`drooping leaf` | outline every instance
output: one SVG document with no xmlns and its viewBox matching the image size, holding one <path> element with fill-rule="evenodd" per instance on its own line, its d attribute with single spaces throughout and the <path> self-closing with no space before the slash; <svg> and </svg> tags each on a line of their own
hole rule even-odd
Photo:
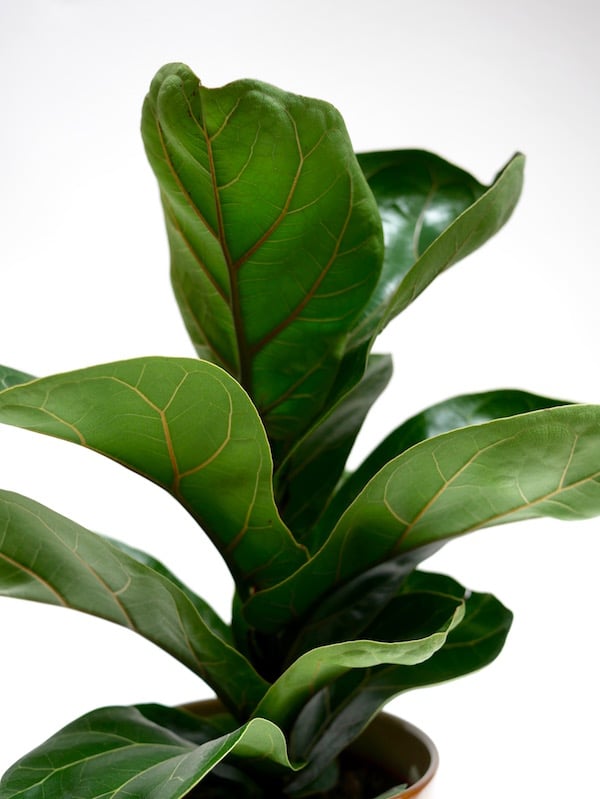
<svg viewBox="0 0 600 799">
<path fill-rule="evenodd" d="M 134 797 L 155 797 L 159 799 L 181 799 L 227 757 L 269 760 L 286 770 L 294 768 L 287 757 L 285 738 L 275 725 L 263 719 L 255 719 L 225 735 L 198 745 L 151 720 L 157 709 L 146 715 L 144 706 L 104 708 L 94 711 L 69 724 L 9 769 L 0 783 L 0 799 L 41 799 L 45 797 L 77 797 L 81 799 L 130 799 Z"/>
<path fill-rule="evenodd" d="M 322 522 L 324 529 L 332 529 L 342 513 L 375 474 L 389 462 L 412 446 L 428 438 L 456 429 L 546 408 L 567 404 L 561 400 L 535 395 L 519 390 L 506 389 L 473 394 L 456 396 L 432 406 L 412 417 L 390 433 L 356 470 L 342 484 L 333 499 Z"/>
<path fill-rule="evenodd" d="M 245 611 L 248 622 L 267 632 L 303 614 L 331 590 L 378 563 L 389 562 L 406 571 L 431 554 L 449 539 L 488 526 L 542 516 L 575 520 L 600 514 L 600 406 L 569 405 L 537 411 L 456 430 L 425 440 L 396 457 L 371 479 L 340 519 L 327 541 L 308 563 L 280 585 L 249 598 Z"/>
<path fill-rule="evenodd" d="M 272 464 L 268 443 L 260 418 L 245 392 L 227 373 L 213 364 L 193 359 L 150 357 L 91 367 L 45 378 L 0 392 L 0 421 L 75 442 L 102 453 L 141 474 L 170 492 L 199 522 L 221 552 L 241 590 L 273 584 L 287 576 L 306 560 L 305 549 L 296 543 L 279 516 L 273 497 Z"/>
<path fill-rule="evenodd" d="M 210 684 L 229 707 L 250 711 L 263 695 L 267 685 L 245 658 L 220 635 L 221 624 L 215 624 L 215 613 L 194 605 L 187 595 L 169 579 L 112 545 L 105 539 L 32 500 L 10 492 L 0 491 L 0 594 L 71 608 L 103 618 L 130 629 L 151 641 L 172 655 Z"/>
<path fill-rule="evenodd" d="M 312 782 L 330 762 L 363 731 L 370 721 L 394 696 L 414 688 L 456 678 L 488 665 L 500 653 L 510 627 L 512 614 L 492 595 L 468 592 L 452 579 L 445 576 L 416 571 L 406 581 L 402 588 L 403 592 L 436 591 L 443 595 L 465 598 L 465 615 L 460 624 L 451 631 L 444 645 L 429 659 L 413 666 L 384 665 L 350 673 L 323 689 L 303 708 L 292 730 L 290 747 L 294 758 L 307 760 L 307 767 L 293 779 L 289 790 L 301 790 Z"/>
<path fill-rule="evenodd" d="M 241 381 L 256 402 L 272 439 L 287 439 L 304 430 L 319 411 L 336 374 L 349 332 L 377 282 L 382 260 L 382 231 L 377 207 L 357 162 L 340 113 L 327 103 L 290 94 L 258 81 L 241 80 L 215 90 L 204 87 L 186 65 L 171 64 L 158 71 L 144 105 L 142 129 L 147 154 L 160 185 L 170 243 L 173 285 L 185 322 L 200 355 L 222 365 Z"/>
<path fill-rule="evenodd" d="M 256 709 L 254 716 L 271 719 L 284 730 L 288 729 L 303 706 L 321 689 L 352 669 L 364 669 L 385 663 L 411 666 L 430 658 L 444 643 L 450 631 L 461 621 L 464 611 L 464 601 L 453 597 L 437 598 L 435 606 L 428 603 L 426 595 L 420 594 L 420 603 L 406 602 L 399 598 L 397 603 L 374 621 L 364 638 L 355 640 L 344 640 L 314 649 L 297 658 L 270 687 Z M 392 614 L 396 625 L 389 625 L 387 615 Z"/>
<path fill-rule="evenodd" d="M 13 369 L 9 367 L 0 365 L 0 390 L 35 379 L 34 377 L 19 370 Z"/>
<path fill-rule="evenodd" d="M 300 441 L 278 471 L 280 497 L 278 503 L 285 521 L 296 536 L 311 549 L 319 548 L 309 537 L 314 524 L 321 515 L 335 487 L 343 473 L 348 456 L 370 408 L 389 382 L 392 372 L 391 357 L 384 355 L 372 355 L 362 379 L 318 426 Z"/>
</svg>

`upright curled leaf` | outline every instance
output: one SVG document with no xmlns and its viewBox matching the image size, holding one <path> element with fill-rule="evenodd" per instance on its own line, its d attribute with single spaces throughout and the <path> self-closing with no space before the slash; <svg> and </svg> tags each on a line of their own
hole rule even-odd
<svg viewBox="0 0 600 799">
<path fill-rule="evenodd" d="M 320 410 L 337 372 L 349 333 L 378 281 L 383 251 L 381 224 L 376 204 L 354 154 L 341 115 L 328 103 L 291 94 L 254 80 L 237 81 L 219 89 L 206 89 L 186 66 L 173 63 L 158 71 L 144 105 L 142 128 L 147 154 L 160 185 L 171 251 L 173 285 L 186 325 L 200 355 L 221 365 L 238 378 L 255 400 L 272 438 L 286 440 L 305 429 Z"/>
</svg>

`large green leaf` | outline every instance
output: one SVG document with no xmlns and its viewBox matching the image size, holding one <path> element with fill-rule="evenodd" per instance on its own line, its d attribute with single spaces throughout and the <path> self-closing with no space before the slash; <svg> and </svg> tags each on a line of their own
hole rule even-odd
<svg viewBox="0 0 600 799">
<path fill-rule="evenodd" d="M 378 563 L 389 561 L 401 569 L 411 568 L 451 538 L 491 525 L 543 516 L 571 520 L 591 517 L 600 514 L 600 406 L 569 405 L 537 411 L 456 430 L 425 440 L 396 457 L 373 477 L 341 517 L 326 543 L 305 566 L 281 584 L 251 597 L 245 608 L 248 622 L 268 632 L 303 614 L 331 590 Z"/>
<path fill-rule="evenodd" d="M 325 419 L 305 436 L 292 451 L 275 476 L 278 483 L 278 503 L 284 519 L 296 536 L 312 549 L 317 548 L 316 543 L 308 538 L 315 522 L 322 514 L 336 485 L 343 473 L 348 456 L 369 410 L 389 382 L 392 372 L 391 357 L 384 355 L 371 355 L 364 376 L 354 389 L 350 391 Z"/>
<path fill-rule="evenodd" d="M 473 394 L 456 396 L 432 406 L 412 417 L 390 433 L 356 470 L 342 484 L 333 499 L 322 521 L 323 528 L 331 530 L 343 512 L 374 475 L 390 461 L 412 446 L 424 440 L 451 430 L 532 411 L 567 404 L 561 400 L 535 395 L 519 390 L 506 389 Z"/>
<path fill-rule="evenodd" d="M 452 579 L 444 576 L 416 571 L 402 585 L 402 592 L 416 592 L 417 597 L 426 591 L 465 599 L 465 615 L 460 624 L 451 631 L 445 643 L 431 658 L 413 666 L 395 665 L 383 665 L 349 673 L 320 691 L 301 711 L 291 733 L 291 750 L 294 757 L 307 761 L 307 766 L 291 783 L 290 790 L 300 790 L 311 784 L 334 757 L 362 732 L 369 722 L 383 706 L 395 696 L 410 689 L 460 677 L 492 662 L 501 650 L 510 628 L 512 614 L 492 595 L 468 592 Z"/>
<path fill-rule="evenodd" d="M 377 207 L 357 162 L 340 113 L 327 103 L 290 94 L 254 80 L 241 80 L 218 89 L 206 89 L 185 65 L 171 64 L 158 71 L 144 105 L 142 128 L 147 154 L 160 185 L 170 243 L 173 285 L 186 325 L 200 355 L 225 367 L 243 383 L 257 404 L 272 438 L 287 439 L 305 429 L 321 408 L 342 357 L 347 336 L 377 282 L 382 260 L 382 231 Z"/>
<path fill-rule="evenodd" d="M 258 415 L 246 393 L 227 373 L 213 364 L 193 359 L 151 357 L 102 365 L 44 378 L 0 392 L 0 421 L 69 440 L 102 453 L 145 476 L 171 493 L 198 521 L 222 553 L 243 593 L 254 586 L 268 586 L 286 577 L 307 559 L 303 547 L 297 544 L 279 516 L 273 497 L 271 457 L 266 435 Z"/>
<path fill-rule="evenodd" d="M 0 799 L 45 799 L 49 797 L 77 797 L 81 799 L 131 799 L 135 797 L 152 797 L 156 799 L 179 799 L 184 796 L 227 757 L 268 760 L 285 769 L 293 769 L 287 755 L 286 743 L 281 731 L 272 723 L 263 719 L 255 719 L 220 737 L 198 744 L 156 723 L 156 707 L 106 707 L 92 712 L 68 725 L 9 769 L 0 782 Z M 182 721 L 189 733 L 194 726 L 190 716 Z"/>
<path fill-rule="evenodd" d="M 171 580 L 117 548 L 101 537 L 34 501 L 16 494 L 0 490 L 0 594 L 76 609 L 111 621 L 138 633 L 171 654 L 210 684 L 228 706 L 247 714 L 263 696 L 267 686 L 244 657 L 221 636 L 222 622 L 215 623 L 215 611 L 198 606 Z"/>
<path fill-rule="evenodd" d="M 353 334 L 354 343 L 370 338 L 409 304 L 442 272 L 481 246 L 500 230 L 512 213 L 520 196 L 523 180 L 524 157 L 517 153 L 501 171 L 489 187 L 482 185 L 466 172 L 430 153 L 419 151 L 392 151 L 359 154 L 358 159 L 377 201 L 384 229 L 385 245 L 384 264 L 377 287 Z"/>
<path fill-rule="evenodd" d="M 421 593 L 416 601 L 411 597 L 401 597 L 385 609 L 373 622 L 362 639 L 332 643 L 307 652 L 294 661 L 270 687 L 256 709 L 254 715 L 270 719 L 286 731 L 302 708 L 319 690 L 353 669 L 364 669 L 385 663 L 411 666 L 425 661 L 443 646 L 449 633 L 462 619 L 464 612 L 464 602 L 454 597 L 435 597 L 435 603 L 430 603 L 426 594 Z"/>
<path fill-rule="evenodd" d="M 13 369 L 13 368 L 0 365 L 0 390 L 19 384 L 27 382 L 34 379 L 34 377 L 19 370 Z"/>
<path fill-rule="evenodd" d="M 385 245 L 384 263 L 377 286 L 354 328 L 334 384 L 325 403 L 326 408 L 332 407 L 361 379 L 369 352 L 378 333 L 398 314 L 403 310 L 441 273 L 490 239 L 508 220 L 520 196 L 523 180 L 524 157 L 518 154 L 503 168 L 489 187 L 484 186 L 462 170 L 429 153 L 418 151 L 367 152 L 358 156 L 376 198 L 384 227 Z"/>
</svg>

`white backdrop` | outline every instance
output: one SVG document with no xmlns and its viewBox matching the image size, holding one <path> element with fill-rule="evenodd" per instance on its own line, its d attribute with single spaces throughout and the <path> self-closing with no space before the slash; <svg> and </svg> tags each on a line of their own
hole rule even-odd
<svg viewBox="0 0 600 799">
<path fill-rule="evenodd" d="M 395 352 L 396 377 L 358 443 L 363 453 L 409 414 L 454 394 L 507 386 L 578 400 L 600 402 L 597 356 L 599 121 L 600 13 L 594 0 L 504 0 L 503 4 L 469 0 L 414 2 L 305 0 L 301 3 L 185 0 L 0 0 L 0 343 L 0 362 L 38 375 L 144 354 L 193 355 L 170 291 L 166 242 L 155 182 L 145 159 L 138 130 L 141 103 L 152 75 L 165 61 L 186 61 L 209 87 L 240 77 L 254 77 L 333 102 L 344 115 L 356 150 L 417 147 L 433 150 L 488 182 L 517 148 L 528 155 L 526 191 L 514 218 L 494 241 L 438 280 L 383 336 L 380 349 Z M 510 787 L 520 797 L 593 796 L 600 691 L 597 682 L 598 563 L 600 520 L 574 524 L 536 522 L 497 528 L 451 543 L 427 567 L 448 572 L 474 589 L 494 591 L 517 615 L 505 651 L 491 667 L 467 678 L 400 697 L 391 708 L 426 729 L 441 749 L 435 796 L 441 799 L 500 799 Z M 207 695 L 209 690 L 168 656 L 122 628 L 54 608 L 1 598 L 2 652 L 0 671 L 0 770 L 73 718 L 97 706 L 148 701 L 175 703 Z M 85 525 L 151 551 L 227 615 L 231 586 L 222 565 L 187 517 L 166 494 L 99 457 L 66 444 L 8 428 L 0 428 L 0 486 L 32 496 Z"/>
</svg>

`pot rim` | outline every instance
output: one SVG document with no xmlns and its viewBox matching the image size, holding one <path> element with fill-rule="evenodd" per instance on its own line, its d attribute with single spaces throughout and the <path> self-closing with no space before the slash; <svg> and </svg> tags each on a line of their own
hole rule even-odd
<svg viewBox="0 0 600 799">
<path fill-rule="evenodd" d="M 429 784 L 437 772 L 439 765 L 439 753 L 432 739 L 417 726 L 388 712 L 379 712 L 364 731 L 349 748 L 365 755 L 377 765 L 385 766 L 389 770 L 394 771 L 394 762 L 399 772 L 404 771 L 410 781 L 408 787 L 398 794 L 390 795 L 389 799 L 407 799 L 418 796 Z"/>
</svg>

